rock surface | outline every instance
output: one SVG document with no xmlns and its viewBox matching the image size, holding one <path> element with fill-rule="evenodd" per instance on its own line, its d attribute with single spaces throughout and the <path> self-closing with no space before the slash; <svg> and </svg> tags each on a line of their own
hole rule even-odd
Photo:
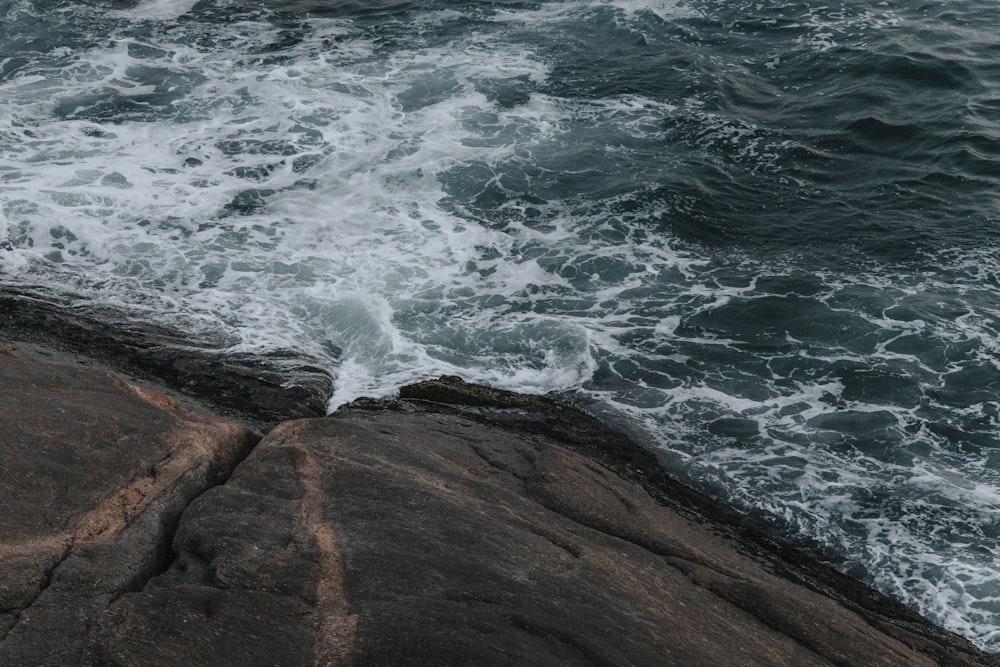
<svg viewBox="0 0 1000 667">
<path fill-rule="evenodd" d="M 166 542 L 185 506 L 205 489 L 223 480 L 259 438 L 238 424 L 191 413 L 163 394 L 132 384 L 106 372 L 84 367 L 20 344 L 15 347 L 0 343 L 0 639 L 0 665 L 81 665 L 86 636 L 98 613 L 126 591 L 136 590 L 168 564 L 171 556 Z"/>
<path fill-rule="evenodd" d="M 733 522 L 733 514 L 668 479 L 651 455 L 595 420 L 549 399 L 518 396 L 445 378 L 404 388 L 401 401 L 359 401 L 331 417 L 286 421 L 260 441 L 242 426 L 193 413 L 166 396 L 102 371 L 21 344 L 0 349 L 0 665 L 577 665 L 995 665 L 998 661 L 896 604 L 759 532 Z"/>
<path fill-rule="evenodd" d="M 436 412 L 434 405 L 368 402 L 327 419 L 286 422 L 270 433 L 227 482 L 197 499 L 183 517 L 173 546 L 178 557 L 170 571 L 150 582 L 144 591 L 123 596 L 102 620 L 98 657 L 101 664 L 130 665 L 152 656 L 152 664 L 489 665 L 893 665 L 978 664 L 976 650 L 956 638 L 953 646 L 930 645 L 919 634 L 888 634 L 833 599 L 776 575 L 768 562 L 748 556 L 729 537 L 656 503 L 644 490 L 546 436 L 487 426 L 461 413 Z M 217 638 L 241 647 L 230 661 L 219 660 Z M 524 412 L 522 422 L 536 426 L 538 413 Z"/>
<path fill-rule="evenodd" d="M 222 415 L 248 424 L 259 430 L 265 430 L 286 419 L 324 416 L 333 385 L 330 375 L 321 369 L 284 359 L 277 355 L 265 358 L 243 353 L 238 354 L 204 343 L 199 344 L 161 326 L 129 321 L 124 313 L 109 309 L 101 313 L 76 309 L 69 303 L 54 302 L 0 288 L 0 338 L 29 341 L 95 360 L 103 364 L 160 385 L 165 385 L 196 399 Z"/>
</svg>

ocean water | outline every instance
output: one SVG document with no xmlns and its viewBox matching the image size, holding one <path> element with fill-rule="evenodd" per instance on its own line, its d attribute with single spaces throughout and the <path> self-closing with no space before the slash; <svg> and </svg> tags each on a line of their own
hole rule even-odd
<svg viewBox="0 0 1000 667">
<path fill-rule="evenodd" d="M 445 373 L 524 392 L 558 392 L 643 439 L 675 475 L 762 518 L 824 554 L 836 565 L 991 651 L 1000 650 L 1000 263 L 1000 19 L 995 2 L 632 0 L 366 2 L 193 0 L 0 0 L 0 285 L 117 308 L 244 352 L 287 355 L 328 368 L 338 384 L 330 409 L 361 395 L 390 395 L 399 385 Z"/>
</svg>

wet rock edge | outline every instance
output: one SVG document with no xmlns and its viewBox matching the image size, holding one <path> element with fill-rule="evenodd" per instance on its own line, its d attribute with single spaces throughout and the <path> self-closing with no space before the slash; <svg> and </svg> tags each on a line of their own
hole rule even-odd
<svg viewBox="0 0 1000 667">
<path fill-rule="evenodd" d="M 159 385 L 178 398 L 192 399 L 210 408 L 218 415 L 235 420 L 263 432 L 288 419 L 324 416 L 333 386 L 331 375 L 316 366 L 292 363 L 279 357 L 269 359 L 246 354 L 232 354 L 207 342 L 193 341 L 165 327 L 128 319 L 126 315 L 111 308 L 96 310 L 90 306 L 77 306 L 68 298 L 38 297 L 29 290 L 17 290 L 0 287 L 0 338 L 43 346 L 105 366 L 133 379 Z"/>
<path fill-rule="evenodd" d="M 876 628 L 944 665 L 984 664 L 1000 666 L 1000 655 L 986 654 L 960 636 L 940 628 L 902 604 L 841 573 L 773 533 L 766 525 L 754 521 L 671 478 L 651 452 L 589 415 L 549 397 L 528 396 L 463 382 L 459 377 L 444 377 L 403 387 L 397 399 L 361 399 L 340 409 L 351 412 L 448 413 L 461 415 L 494 429 L 549 438 L 643 487 L 660 504 L 677 511 L 736 543 L 742 552 L 765 564 L 776 574 L 837 601 Z M 0 292 L 0 340 L 25 343 L 76 357 L 84 363 L 105 366 L 191 404 L 199 404 L 264 434 L 284 420 L 323 416 L 333 386 L 330 377 L 320 369 L 306 366 L 290 370 L 265 359 L 228 355 L 208 345 L 193 344 L 175 332 L 143 322 L 126 322 L 119 313 L 76 310 L 68 301 L 58 302 L 3 288 Z"/>
</svg>

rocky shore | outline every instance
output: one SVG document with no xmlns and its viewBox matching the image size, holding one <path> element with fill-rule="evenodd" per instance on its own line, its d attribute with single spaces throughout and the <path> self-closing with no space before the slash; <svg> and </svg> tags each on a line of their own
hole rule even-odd
<svg viewBox="0 0 1000 667">
<path fill-rule="evenodd" d="M 63 307 L 8 293 L 0 301 L 0 665 L 709 665 L 998 665 L 1000 660 L 807 556 L 668 477 L 651 454 L 585 414 L 546 398 L 521 396 L 444 378 L 404 388 L 396 400 L 361 400 L 328 417 L 321 414 L 330 379 L 315 369 L 278 367 L 195 349 L 160 329 L 112 327 Z"/>
</svg>

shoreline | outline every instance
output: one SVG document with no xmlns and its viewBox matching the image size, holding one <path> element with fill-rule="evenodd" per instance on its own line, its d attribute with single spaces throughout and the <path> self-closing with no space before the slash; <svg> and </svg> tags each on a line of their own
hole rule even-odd
<svg viewBox="0 0 1000 667">
<path fill-rule="evenodd" d="M 939 627 L 898 602 L 820 562 L 759 523 L 671 478 L 654 454 L 598 420 L 548 397 L 523 395 L 466 383 L 457 378 L 443 378 L 404 387 L 396 399 L 360 399 L 335 411 L 334 418 L 426 415 L 477 423 L 489 431 L 552 442 L 594 462 L 644 490 L 658 504 L 734 544 L 739 551 L 784 580 L 825 597 L 862 618 L 869 626 L 929 656 L 939 664 L 1000 664 L 1000 656 L 983 653 L 965 639 Z M 46 348 L 98 368 L 105 367 L 171 396 L 197 410 L 199 405 L 223 417 L 236 420 L 262 436 L 287 420 L 325 418 L 325 403 L 333 386 L 328 375 L 314 368 L 280 369 L 264 360 L 227 358 L 208 347 L 198 348 L 162 328 L 136 324 L 126 327 L 23 294 L 0 291 L 0 341 Z"/>
<path fill-rule="evenodd" d="M 177 332 L 149 323 L 130 321 L 124 314 L 113 311 L 97 314 L 85 309 L 74 309 L 69 302 L 39 298 L 26 291 L 0 287 L 0 337 L 45 346 L 65 353 L 90 359 L 133 378 L 162 386 L 181 396 L 196 400 L 220 415 L 251 425 L 258 430 L 267 430 L 287 419 L 324 416 L 333 387 L 333 379 L 322 369 L 306 364 L 283 364 L 281 358 L 260 358 L 249 354 L 231 355 L 209 342 L 189 340 Z"/>
</svg>

